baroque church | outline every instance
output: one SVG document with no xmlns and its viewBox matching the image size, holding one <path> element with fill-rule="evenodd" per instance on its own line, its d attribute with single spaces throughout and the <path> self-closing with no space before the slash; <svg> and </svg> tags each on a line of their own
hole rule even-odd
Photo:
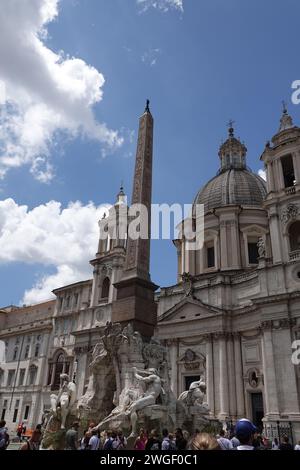
<svg viewBox="0 0 300 470">
<path fill-rule="evenodd" d="M 266 170 L 267 183 L 247 167 L 245 145 L 235 137 L 232 125 L 227 139 L 219 149 L 220 168 L 217 174 L 196 194 L 193 205 L 194 218 L 196 204 L 204 205 L 204 242 L 201 249 L 189 250 L 184 235 L 173 241 L 177 254 L 177 284 L 158 289 L 149 276 L 150 240 L 132 240 L 120 236 L 100 238 L 95 258 L 89 262 L 94 270 L 92 279 L 54 289 L 55 300 L 24 307 L 11 306 L 0 309 L 0 341 L 5 342 L 5 353 L 0 364 L 0 415 L 13 433 L 21 421 L 30 429 L 42 420 L 43 410 L 50 408 L 50 394 L 59 390 L 61 373 L 67 373 L 76 384 L 78 400 L 86 392 L 89 376 L 89 365 L 93 349 L 108 322 L 130 324 L 145 337 L 155 336 L 167 347 L 170 383 L 176 398 L 201 376 L 205 377 L 209 419 L 223 422 L 227 427 L 240 418 L 247 417 L 272 437 L 282 428 L 296 440 L 300 440 L 300 366 L 292 362 L 293 342 L 300 338 L 300 127 L 294 125 L 288 111 L 284 107 L 278 131 L 266 145 L 260 158 Z M 131 203 L 140 202 L 151 207 L 153 119 L 148 104 L 140 119 L 135 171 Z M 114 209 L 117 214 L 125 203 L 125 194 L 121 187 Z M 100 229 L 107 221 L 99 221 Z"/>
</svg>

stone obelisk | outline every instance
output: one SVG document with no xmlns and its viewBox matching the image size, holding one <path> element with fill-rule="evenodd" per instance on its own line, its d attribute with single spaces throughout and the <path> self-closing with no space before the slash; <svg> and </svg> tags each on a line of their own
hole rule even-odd
<svg viewBox="0 0 300 470">
<path fill-rule="evenodd" d="M 114 284 L 117 291 L 116 299 L 113 303 L 112 308 L 112 321 L 124 324 L 131 323 L 134 329 L 138 331 L 145 337 L 152 337 L 157 320 L 157 307 L 154 298 L 154 292 L 158 287 L 151 281 L 149 272 L 150 262 L 151 215 L 152 171 L 153 129 L 153 119 L 149 107 L 149 100 L 147 100 L 146 107 L 144 112 L 139 121 L 139 129 L 136 156 L 133 186 L 131 204 L 141 204 L 147 209 L 146 224 L 147 237 L 132 238 L 128 234 L 125 264 L 121 281 Z M 141 233 L 146 231 L 141 228 Z"/>
</svg>

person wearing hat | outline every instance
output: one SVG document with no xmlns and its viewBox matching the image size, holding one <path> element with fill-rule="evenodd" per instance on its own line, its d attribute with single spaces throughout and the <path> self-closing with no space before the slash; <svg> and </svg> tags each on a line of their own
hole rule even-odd
<svg viewBox="0 0 300 470">
<path fill-rule="evenodd" d="M 250 420 L 244 418 L 244 419 L 239 420 L 236 424 L 235 430 L 235 434 L 237 438 L 240 442 L 240 445 L 237 446 L 237 450 L 254 450 L 253 442 L 255 433 L 257 432 L 257 429 Z"/>
</svg>

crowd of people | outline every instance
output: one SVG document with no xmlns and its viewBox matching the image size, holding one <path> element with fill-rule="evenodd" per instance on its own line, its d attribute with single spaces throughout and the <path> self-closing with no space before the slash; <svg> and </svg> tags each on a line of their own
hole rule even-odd
<svg viewBox="0 0 300 470">
<path fill-rule="evenodd" d="M 276 437 L 272 442 L 259 433 L 256 427 L 247 419 L 242 419 L 237 422 L 234 431 L 234 435 L 222 429 L 218 434 L 214 435 L 197 430 L 191 437 L 188 432 L 179 428 L 173 433 L 163 428 L 161 435 L 155 429 L 148 433 L 143 429 L 140 430 L 139 436 L 135 440 L 133 448 L 137 450 L 153 451 L 154 450 L 172 451 L 191 450 L 293 450 L 292 446 L 287 435 L 282 436 L 280 443 Z M 69 441 L 68 449 L 93 450 L 121 450 L 127 448 L 127 442 L 126 438 L 121 431 L 117 432 L 105 431 L 99 433 L 92 427 L 90 427 L 76 446 L 76 439 L 72 440 L 72 446 Z M 300 450 L 300 441 L 294 447 L 295 450 Z M 74 423 L 73 431 L 75 430 L 78 423 Z"/>
<path fill-rule="evenodd" d="M 216 435 L 196 430 L 191 436 L 187 431 L 177 428 L 173 433 L 164 428 L 161 434 L 154 429 L 149 433 L 145 430 L 141 428 L 138 436 L 133 443 L 131 442 L 130 448 L 135 450 L 146 451 L 217 450 L 300 450 L 300 441 L 293 447 L 286 434 L 279 441 L 276 437 L 271 441 L 258 432 L 257 428 L 247 419 L 241 419 L 235 424 L 234 433 L 229 433 L 222 429 Z M 105 431 L 99 432 L 96 428 L 94 423 L 90 423 L 89 428 L 83 432 L 83 436 L 79 439 L 79 422 L 75 421 L 72 426 L 66 433 L 66 450 L 99 450 L 114 451 L 128 449 L 128 442 L 121 430 L 117 431 Z M 42 450 L 41 444 L 43 435 L 41 425 L 37 425 L 30 437 L 21 445 L 20 450 Z M 7 450 L 10 440 L 6 426 L 6 422 L 2 420 L 0 423 L 0 450 Z M 20 439 L 18 427 L 17 435 Z"/>
</svg>

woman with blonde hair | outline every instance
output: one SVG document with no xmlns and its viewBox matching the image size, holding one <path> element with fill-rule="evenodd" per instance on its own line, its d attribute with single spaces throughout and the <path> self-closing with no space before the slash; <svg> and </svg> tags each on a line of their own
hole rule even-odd
<svg viewBox="0 0 300 470">
<path fill-rule="evenodd" d="M 187 448 L 189 450 L 220 450 L 220 447 L 216 438 L 207 433 L 197 433 L 189 442 Z"/>
</svg>

